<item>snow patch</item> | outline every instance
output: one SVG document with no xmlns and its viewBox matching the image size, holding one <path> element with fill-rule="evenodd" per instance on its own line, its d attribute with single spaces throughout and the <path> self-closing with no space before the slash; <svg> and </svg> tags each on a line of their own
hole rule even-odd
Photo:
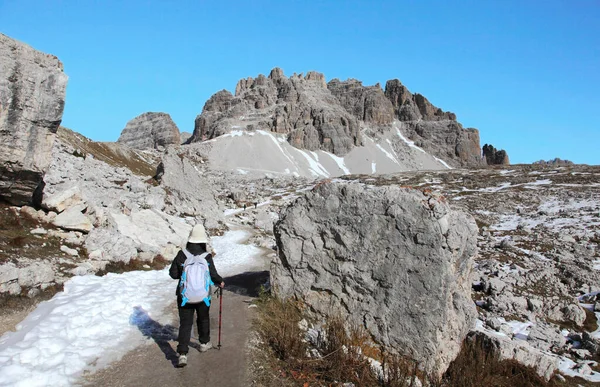
<svg viewBox="0 0 600 387">
<path fill-rule="evenodd" d="M 403 141 L 410 147 L 415 149 L 421 152 L 426 153 L 423 149 L 419 147 L 414 144 L 414 141 L 409 140 L 405 137 L 402 135 L 401 131 L 397 128 L 396 130 L 397 134 L 401 139 Z"/>
<path fill-rule="evenodd" d="M 63 291 L 57 294 L 50 300 L 42 303 L 18 325 L 16 332 L 9 332 L 0 337 L 0 385 L 21 386 L 68 386 L 74 384 L 84 371 L 103 367 L 121 358 L 125 353 L 150 340 L 148 324 L 166 324 L 172 321 L 158 321 L 164 309 L 175 301 L 174 292 L 177 282 L 169 277 L 167 269 L 159 271 L 137 271 L 119 274 L 110 273 L 102 277 L 91 275 L 74 277 L 65 283 Z M 222 237 L 212 237 L 212 245 L 216 253 L 214 261 L 219 273 L 224 276 L 239 274 L 251 268 L 260 252 L 256 246 L 241 244 L 251 234 L 241 230 L 227 231 Z M 167 340 L 172 338 L 173 332 L 158 332 L 164 334 Z"/>
<path fill-rule="evenodd" d="M 347 175 L 351 174 L 350 170 L 346 167 L 344 158 L 337 156 L 334 154 L 327 152 L 326 152 L 336 163 L 341 170 Z"/>
</svg>

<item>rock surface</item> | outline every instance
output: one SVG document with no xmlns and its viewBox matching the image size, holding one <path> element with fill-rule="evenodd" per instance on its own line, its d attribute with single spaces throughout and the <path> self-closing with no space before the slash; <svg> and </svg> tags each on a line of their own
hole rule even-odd
<svg viewBox="0 0 600 387">
<path fill-rule="evenodd" d="M 268 77 L 260 74 L 256 79 L 250 78 L 241 80 L 237 83 L 235 96 L 225 90 L 216 93 L 205 104 L 202 114 L 197 117 L 191 142 L 200 141 L 216 137 L 234 130 L 249 129 L 247 130 L 261 129 L 286 134 L 290 143 L 296 147 L 311 150 L 324 150 L 342 156 L 349 152 L 353 146 L 361 144 L 359 122 L 341 106 L 338 99 L 328 90 L 323 74 L 310 72 L 305 76 L 295 74 L 288 78 L 280 68 L 274 68 Z"/>
<path fill-rule="evenodd" d="M 285 210 L 274 229 L 280 256 L 272 263 L 271 280 L 274 289 L 280 297 L 297 297 L 320 315 L 339 313 L 353 322 L 364 326 L 375 340 L 390 349 L 411 357 L 427 367 L 429 371 L 441 375 L 460 350 L 462 340 L 474 325 L 475 309 L 470 297 L 472 259 L 476 253 L 476 240 L 477 228 L 473 219 L 464 213 L 451 210 L 443 198 L 426 195 L 419 191 L 394 187 L 366 188 L 357 184 L 340 184 L 326 183 L 317 187 Z"/>
<path fill-rule="evenodd" d="M 222 90 L 211 97 L 204 107 L 202 114 L 197 117 L 194 133 L 189 142 L 208 140 L 232 131 L 247 130 L 251 131 L 262 130 L 286 134 L 288 142 L 298 148 L 314 151 L 319 149 L 340 156 L 348 154 L 353 149 L 366 143 L 359 129 L 364 128 L 367 135 L 382 134 L 398 120 L 405 135 L 417 145 L 434 156 L 447 161 L 453 166 L 476 166 L 483 165 L 479 140 L 479 132 L 475 129 L 464 129 L 456 120 L 456 116 L 450 112 L 445 112 L 431 104 L 423 95 L 410 93 L 398 80 L 388 81 L 384 92 L 379 85 L 363 86 L 359 80 L 351 79 L 344 81 L 334 79 L 326 84 L 324 75 L 316 72 L 309 72 L 305 77 L 295 74 L 289 78 L 285 77 L 281 69 L 274 68 L 268 77 L 260 75 L 255 79 L 251 78 L 239 80 L 234 96 L 228 90 Z"/>
<path fill-rule="evenodd" d="M 510 164 L 508 156 L 505 150 L 498 150 L 491 145 L 485 144 L 483 147 L 483 154 L 485 158 L 487 165 L 508 165 Z"/>
<path fill-rule="evenodd" d="M 179 130 L 168 113 L 146 112 L 129 121 L 123 130 L 117 142 L 124 144 L 135 149 L 158 149 L 173 144 L 178 145 L 182 143 Z"/>
<path fill-rule="evenodd" d="M 50 156 L 55 135 L 62 119 L 67 80 L 62 63 L 54 56 L 42 53 L 25 44 L 12 39 L 0 33 L 0 140 L 2 144 L 0 148 L 0 198 L 10 203 L 20 205 L 32 202 L 34 192 L 42 180 L 44 173 L 52 160 Z"/>
<path fill-rule="evenodd" d="M 555 159 L 544 161 L 546 160 L 541 160 L 533 162 L 532 164 L 546 165 L 561 166 L 566 166 L 575 164 L 573 162 L 569 160 L 565 160 L 558 158 L 553 158 Z"/>
</svg>

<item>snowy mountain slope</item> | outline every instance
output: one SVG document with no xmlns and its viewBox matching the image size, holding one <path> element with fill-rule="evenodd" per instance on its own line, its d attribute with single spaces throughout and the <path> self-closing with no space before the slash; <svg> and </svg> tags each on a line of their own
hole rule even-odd
<svg viewBox="0 0 600 387">
<path fill-rule="evenodd" d="M 289 144 L 285 135 L 259 130 L 255 131 L 235 130 L 206 142 L 212 146 L 208 157 L 212 168 L 224 170 L 234 170 L 241 174 L 272 175 L 288 175 L 318 178 L 326 178 L 352 174 L 383 174 L 414 170 L 437 170 L 450 168 L 445 162 L 427 153 L 405 137 L 402 132 L 402 122 L 395 121 L 391 127 L 382 134 L 371 137 L 363 130 L 364 146 L 354 148 L 343 158 L 322 150 L 310 151 L 296 148 Z"/>
</svg>

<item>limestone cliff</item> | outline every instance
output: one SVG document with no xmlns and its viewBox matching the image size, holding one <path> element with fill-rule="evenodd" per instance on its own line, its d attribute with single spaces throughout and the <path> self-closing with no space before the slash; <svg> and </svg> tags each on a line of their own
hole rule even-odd
<svg viewBox="0 0 600 387">
<path fill-rule="evenodd" d="M 51 152 L 54 136 L 62 120 L 67 80 L 62 64 L 55 56 L 42 53 L 25 44 L 0 34 L 0 143 L 0 200 L 19 205 L 31 202 L 35 190 L 42 181 L 44 173 L 51 162 Z"/>
</svg>

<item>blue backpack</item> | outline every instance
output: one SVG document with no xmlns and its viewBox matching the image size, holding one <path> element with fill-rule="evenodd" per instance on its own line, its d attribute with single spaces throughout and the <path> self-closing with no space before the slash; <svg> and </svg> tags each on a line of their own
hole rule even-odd
<svg viewBox="0 0 600 387">
<path fill-rule="evenodd" d="M 210 286 L 214 285 L 211 279 L 209 269 L 209 264 L 205 259 L 208 253 L 204 253 L 200 255 L 194 255 L 185 249 L 183 249 L 186 259 L 183 265 L 183 272 L 180 283 L 180 293 L 182 297 L 181 307 L 187 303 L 192 304 L 203 302 L 210 307 Z"/>
</svg>

